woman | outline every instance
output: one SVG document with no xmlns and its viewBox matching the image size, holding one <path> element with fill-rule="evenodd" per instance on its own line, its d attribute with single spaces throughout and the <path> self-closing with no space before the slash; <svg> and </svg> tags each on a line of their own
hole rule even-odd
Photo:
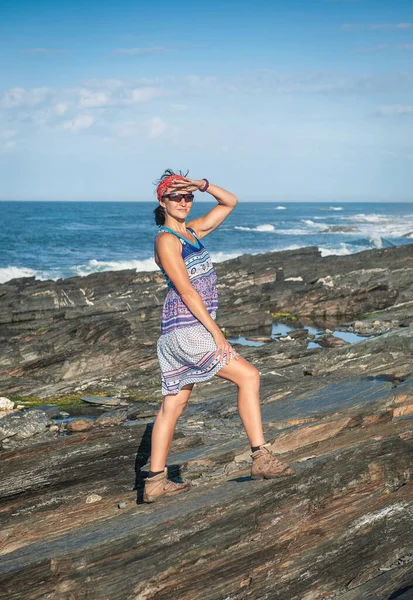
<svg viewBox="0 0 413 600">
<path fill-rule="evenodd" d="M 251 445 L 253 462 L 251 474 L 253 478 L 272 478 L 296 473 L 294 469 L 279 461 L 270 450 L 271 443 L 265 442 L 262 426 L 259 397 L 260 376 L 258 370 L 235 351 L 226 339 L 215 321 L 218 304 L 216 285 L 216 275 L 210 257 L 201 240 L 219 226 L 233 210 L 238 202 L 236 196 L 220 187 L 209 183 L 206 179 L 192 180 L 167 169 L 157 185 L 158 207 L 154 210 L 156 223 L 161 227 L 155 239 L 155 259 L 169 286 L 162 313 L 161 334 L 156 344 L 162 377 L 162 392 L 164 399 L 154 424 L 149 475 L 145 481 L 144 502 L 152 502 L 161 497 L 182 493 L 191 487 L 188 482 L 178 483 L 168 480 L 166 462 L 177 420 L 188 402 L 194 383 L 208 380 L 215 375 L 234 382 L 238 387 L 238 411 Z M 219 203 L 205 215 L 187 222 L 192 206 L 195 191 L 209 192 Z"/>
</svg>

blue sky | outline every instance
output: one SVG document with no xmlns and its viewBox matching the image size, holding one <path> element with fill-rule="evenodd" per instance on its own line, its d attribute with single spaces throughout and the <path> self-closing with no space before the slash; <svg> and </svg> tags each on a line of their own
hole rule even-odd
<svg viewBox="0 0 413 600">
<path fill-rule="evenodd" d="M 146 1 L 1 1 L 0 13 L 0 199 L 77 200 L 154 200 L 152 183 L 166 168 L 189 169 L 191 178 L 205 178 L 235 192 L 241 200 L 334 200 L 413 201 L 413 1 L 404 0 L 279 0 L 186 2 Z"/>
</svg>

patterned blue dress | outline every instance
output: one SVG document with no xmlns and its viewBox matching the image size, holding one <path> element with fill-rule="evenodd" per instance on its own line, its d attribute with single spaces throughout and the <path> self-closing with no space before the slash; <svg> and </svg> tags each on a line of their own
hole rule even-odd
<svg viewBox="0 0 413 600">
<path fill-rule="evenodd" d="M 184 385 L 191 383 L 203 382 L 211 378 L 227 363 L 226 357 L 222 360 L 214 358 L 217 347 L 212 335 L 200 321 L 196 318 L 183 301 L 174 285 L 162 267 L 160 267 L 168 286 L 167 294 L 163 305 L 161 325 L 161 334 L 157 343 L 157 350 L 162 380 L 162 395 L 177 394 Z M 218 297 L 216 285 L 216 273 L 213 267 L 209 253 L 192 228 L 186 227 L 192 234 L 197 243 L 190 242 L 176 232 L 162 225 L 158 231 L 167 231 L 175 235 L 180 239 L 182 246 L 182 256 L 192 285 L 200 295 L 211 317 L 215 320 L 218 307 Z"/>
</svg>

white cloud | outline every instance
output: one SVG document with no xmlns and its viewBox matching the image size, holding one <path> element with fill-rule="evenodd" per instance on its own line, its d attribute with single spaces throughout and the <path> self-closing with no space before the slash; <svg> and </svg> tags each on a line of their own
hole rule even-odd
<svg viewBox="0 0 413 600">
<path fill-rule="evenodd" d="M 17 141 L 14 139 L 17 133 L 17 130 L 4 130 L 0 132 L 0 152 L 7 152 L 13 150 L 17 145 Z"/>
<path fill-rule="evenodd" d="M 115 54 L 136 55 L 149 55 L 163 53 L 171 51 L 167 48 L 163 47 L 154 47 L 138 48 L 119 48 L 114 51 Z"/>
<path fill-rule="evenodd" d="M 387 106 L 382 106 L 378 111 L 380 115 L 387 116 L 397 115 L 412 114 L 413 112 L 413 105 L 389 105 Z"/>
<path fill-rule="evenodd" d="M 73 119 L 69 121 L 65 121 L 63 124 L 63 128 L 71 130 L 75 132 L 90 128 L 94 122 L 94 118 L 90 115 L 78 115 Z"/>
<path fill-rule="evenodd" d="M 17 131 L 15 130 L 2 130 L 4 131 L 0 131 L 0 139 L 9 139 L 15 137 L 15 136 L 17 133 Z"/>
<path fill-rule="evenodd" d="M 125 138 L 129 137 L 134 136 L 138 138 L 142 137 L 142 126 L 134 121 L 124 121 L 126 122 L 117 123 L 110 126 L 110 129 L 113 134 L 118 137 Z"/>
<path fill-rule="evenodd" d="M 81 89 L 79 103 L 80 107 L 85 107 L 90 108 L 106 106 L 110 100 L 110 94 L 104 91 L 100 91 L 96 92 L 85 89 Z"/>
<path fill-rule="evenodd" d="M 50 88 L 34 88 L 30 90 L 27 90 L 23 88 L 13 88 L 7 91 L 6 91 L 0 104 L 0 107 L 5 108 L 13 108 L 23 106 L 35 106 L 45 101 L 51 93 Z"/>
<path fill-rule="evenodd" d="M 133 89 L 129 92 L 129 97 L 130 101 L 135 102 L 148 102 L 162 95 L 165 92 L 161 89 L 152 87 L 142 87 Z"/>
<path fill-rule="evenodd" d="M 320 94 L 338 97 L 364 95 L 382 94 L 376 105 L 376 115 L 406 114 L 411 111 L 405 107 L 386 107 L 395 101 L 389 93 L 398 93 L 400 99 L 413 92 L 413 73 L 407 70 L 392 73 L 356 75 L 351 73 L 337 71 L 313 70 L 289 71 L 262 69 L 241 77 L 185 76 L 170 75 L 162 78 L 102 79 L 89 80 L 82 85 L 65 88 L 38 88 L 28 89 L 17 87 L 7 90 L 0 101 L 0 116 L 3 120 L 3 129 L 18 131 L 18 142 L 44 134 L 57 136 L 63 129 L 80 135 L 93 127 L 93 132 L 103 140 L 107 136 L 114 140 L 123 138 L 129 144 L 134 137 L 140 139 L 165 137 L 172 139 L 177 126 L 172 119 L 167 123 L 159 116 L 149 119 L 154 114 L 174 115 L 176 120 L 188 110 L 195 115 L 197 108 L 192 100 L 201 95 L 215 103 L 224 99 L 236 103 L 239 96 L 246 94 L 256 94 L 258 104 L 260 98 L 280 99 L 287 94 L 297 98 Z M 181 98 L 188 103 L 180 103 Z"/>
<path fill-rule="evenodd" d="M 154 138 L 162 136 L 165 132 L 167 127 L 166 123 L 160 118 L 158 117 L 153 117 L 150 122 L 149 125 L 149 137 Z"/>
<path fill-rule="evenodd" d="M 345 73 L 322 71 L 312 71 L 300 73 L 294 73 L 274 71 L 267 69 L 260 69 L 258 75 L 257 90 L 261 92 L 272 91 L 276 94 L 366 94 L 381 92 L 386 92 L 390 89 L 394 91 L 411 91 L 413 87 L 413 74 L 408 72 L 398 72 L 389 74 L 377 75 L 366 74 L 362 75 L 349 75 Z"/>
<path fill-rule="evenodd" d="M 60 116 L 64 115 L 67 111 L 69 107 L 68 103 L 60 102 L 53 106 L 53 110 L 56 115 Z"/>
</svg>

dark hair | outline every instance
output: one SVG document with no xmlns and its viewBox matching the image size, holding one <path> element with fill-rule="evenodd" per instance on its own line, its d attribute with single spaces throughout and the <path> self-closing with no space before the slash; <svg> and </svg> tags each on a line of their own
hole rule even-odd
<svg viewBox="0 0 413 600">
<path fill-rule="evenodd" d="M 165 210 L 159 203 L 158 206 L 154 209 L 155 221 L 158 226 L 164 225 L 166 217 Z M 172 169 L 166 169 L 161 177 L 153 183 L 157 186 L 166 178 L 173 175 L 180 175 L 186 178 L 189 172 L 184 173 L 180 170 L 179 173 L 175 173 Z"/>
</svg>

